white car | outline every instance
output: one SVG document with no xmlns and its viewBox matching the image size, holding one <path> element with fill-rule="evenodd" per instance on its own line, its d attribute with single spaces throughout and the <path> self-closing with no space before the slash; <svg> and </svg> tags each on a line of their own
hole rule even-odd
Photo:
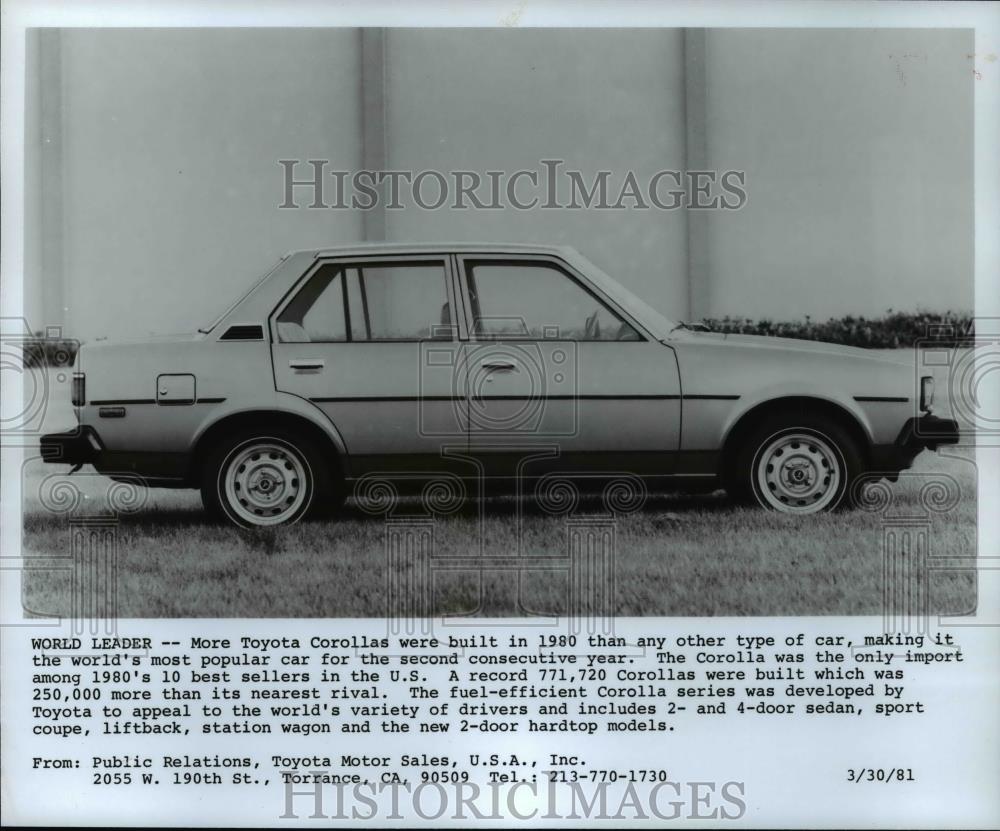
<svg viewBox="0 0 1000 831">
<path fill-rule="evenodd" d="M 207 508 L 243 526 L 284 524 L 338 506 L 358 479 L 371 475 L 426 481 L 446 475 L 531 493 L 531 485 L 555 474 L 587 481 L 624 474 L 656 489 L 724 487 L 736 498 L 788 513 L 814 513 L 851 502 L 853 482 L 863 473 L 878 472 L 893 480 L 922 449 L 958 441 L 956 422 L 932 416 L 933 378 L 916 378 L 913 366 L 873 351 L 806 341 L 702 332 L 663 317 L 571 248 L 485 244 L 377 244 L 295 252 L 286 256 L 215 322 L 191 335 L 83 345 L 72 388 L 79 429 L 42 437 L 42 455 L 50 463 L 90 464 L 109 477 L 140 477 L 150 486 L 200 489 Z"/>
</svg>

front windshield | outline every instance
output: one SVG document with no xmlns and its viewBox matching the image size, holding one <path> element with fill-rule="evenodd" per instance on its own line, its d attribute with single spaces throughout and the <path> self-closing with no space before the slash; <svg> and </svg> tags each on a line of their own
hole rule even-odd
<svg viewBox="0 0 1000 831">
<path fill-rule="evenodd" d="M 666 317 L 608 275 L 578 252 L 574 251 L 572 259 L 578 259 L 583 271 L 604 291 L 650 330 L 658 338 L 666 338 L 679 322 Z"/>
<path fill-rule="evenodd" d="M 209 333 L 234 309 L 248 297 L 268 279 L 287 258 L 287 254 L 278 260 L 273 266 L 242 295 L 234 302 L 229 305 L 221 314 L 217 316 L 211 324 L 207 326 L 198 328 L 198 332 L 205 334 Z"/>
</svg>

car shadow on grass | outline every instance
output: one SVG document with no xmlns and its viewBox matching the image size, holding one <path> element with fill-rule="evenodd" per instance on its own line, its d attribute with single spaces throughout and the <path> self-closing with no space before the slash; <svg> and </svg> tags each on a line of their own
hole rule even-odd
<svg viewBox="0 0 1000 831">
<path fill-rule="evenodd" d="M 622 512 L 611 511 L 599 496 L 584 496 L 567 511 L 551 509 L 534 498 L 492 497 L 480 499 L 466 499 L 445 513 L 430 510 L 419 497 L 402 497 L 386 510 L 373 510 L 351 499 L 338 509 L 326 515 L 304 519 L 300 524 L 308 526 L 346 522 L 380 525 L 388 518 L 451 517 L 469 520 L 484 519 L 502 519 L 516 516 L 545 518 L 569 515 L 584 517 L 604 517 L 629 513 L 654 515 L 659 514 L 675 515 L 735 507 L 723 491 L 710 494 L 653 494 L 648 496 L 640 507 Z M 154 505 L 134 511 L 109 515 L 107 519 L 122 528 L 176 529 L 191 528 L 233 528 L 228 522 L 207 512 L 198 505 L 187 507 L 159 507 Z M 24 531 L 26 535 L 65 527 L 68 521 L 94 515 L 84 513 L 71 515 L 35 510 L 24 514 Z"/>
</svg>

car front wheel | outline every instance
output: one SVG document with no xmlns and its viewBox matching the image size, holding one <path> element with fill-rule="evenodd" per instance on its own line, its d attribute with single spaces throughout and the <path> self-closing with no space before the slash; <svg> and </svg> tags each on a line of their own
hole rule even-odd
<svg viewBox="0 0 1000 831">
<path fill-rule="evenodd" d="M 862 469 L 861 457 L 856 444 L 847 431 L 834 421 L 823 417 L 802 415 L 798 417 L 779 417 L 768 419 L 749 436 L 740 453 L 732 489 L 737 497 L 742 495 L 762 507 L 787 514 L 809 514 L 833 510 L 848 503 L 852 484 Z"/>
<path fill-rule="evenodd" d="M 328 473 L 319 461 L 322 457 L 308 441 L 281 431 L 247 433 L 232 437 L 217 447 L 207 460 L 202 485 L 202 497 L 206 507 L 235 524 L 245 527 L 273 526 L 291 524 L 304 517 L 328 489 Z"/>
</svg>

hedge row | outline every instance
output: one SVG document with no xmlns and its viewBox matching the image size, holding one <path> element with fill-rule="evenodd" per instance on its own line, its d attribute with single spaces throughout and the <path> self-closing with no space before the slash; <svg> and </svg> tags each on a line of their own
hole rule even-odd
<svg viewBox="0 0 1000 831">
<path fill-rule="evenodd" d="M 720 319 L 705 319 L 701 322 L 710 329 L 717 332 L 774 336 L 819 341 L 870 348 L 891 348 L 912 347 L 919 343 L 930 341 L 942 346 L 958 346 L 970 344 L 974 335 L 974 323 L 971 314 L 948 311 L 944 313 L 919 312 L 913 313 L 895 312 L 888 310 L 884 316 L 876 318 L 849 316 L 816 321 L 807 316 L 802 321 L 780 322 L 736 318 L 727 316 Z"/>
</svg>

